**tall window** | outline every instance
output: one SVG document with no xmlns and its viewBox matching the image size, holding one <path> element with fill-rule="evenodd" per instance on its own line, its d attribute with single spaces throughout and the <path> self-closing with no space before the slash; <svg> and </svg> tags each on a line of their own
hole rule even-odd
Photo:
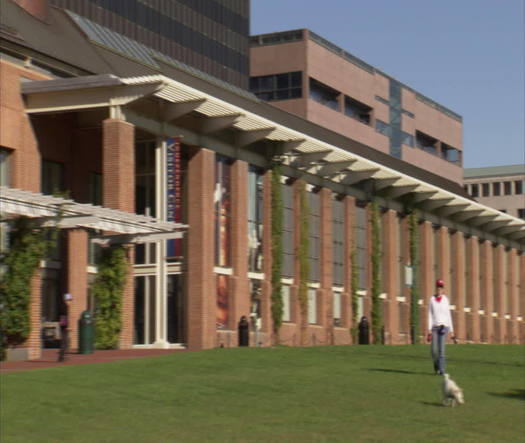
<svg viewBox="0 0 525 443">
<path fill-rule="evenodd" d="M 342 294 L 339 292 L 333 292 L 333 320 L 334 326 L 338 327 L 342 326 Z"/>
<path fill-rule="evenodd" d="M 135 152 L 136 158 L 135 176 L 136 202 L 136 213 L 154 217 L 156 214 L 155 156 L 156 141 L 141 141 L 136 144 Z"/>
<path fill-rule="evenodd" d="M 332 200 L 332 228 L 333 258 L 333 284 L 343 286 L 344 284 L 344 276 L 345 256 L 344 249 L 345 241 L 344 218 L 344 201 L 338 200 Z"/>
<path fill-rule="evenodd" d="M 231 212 L 231 164 L 230 160 L 222 156 L 217 156 L 215 167 L 215 188 L 214 197 L 215 219 L 215 265 L 224 267 L 230 265 L 230 256 Z"/>
<path fill-rule="evenodd" d="M 505 181 L 504 183 L 503 181 L 504 189 L 504 194 L 506 195 L 510 195 L 512 194 L 512 190 L 511 183 L 510 181 Z"/>
<path fill-rule="evenodd" d="M 88 179 L 89 203 L 96 205 L 102 205 L 102 174 L 93 172 L 90 172 Z"/>
<path fill-rule="evenodd" d="M 309 202 L 309 259 L 309 281 L 319 281 L 320 277 L 320 246 L 321 242 L 320 235 L 321 237 L 320 220 L 320 193 L 308 192 Z"/>
<path fill-rule="evenodd" d="M 492 182 L 493 188 L 493 196 L 499 196 L 501 193 L 501 183 L 499 182 L 494 182 L 493 184 Z"/>
<path fill-rule="evenodd" d="M 283 309 L 282 320 L 284 322 L 289 322 L 292 320 L 291 309 L 291 301 L 290 286 L 288 285 L 282 285 L 281 288 L 281 293 L 283 305 Z"/>
<path fill-rule="evenodd" d="M 4 148 L 0 148 L 0 186 L 10 186 L 10 174 L 9 161 L 10 151 Z"/>
<path fill-rule="evenodd" d="M 514 192 L 516 195 L 520 195 L 523 194 L 523 181 L 519 180 L 516 180 L 514 183 Z"/>
<path fill-rule="evenodd" d="M 490 194 L 490 184 L 488 183 L 482 183 L 482 196 L 484 197 L 488 197 Z"/>
<path fill-rule="evenodd" d="M 156 319 L 156 276 L 135 276 L 134 307 L 135 311 L 134 320 L 134 344 L 150 344 L 155 341 Z"/>
<path fill-rule="evenodd" d="M 405 219 L 401 216 L 398 216 L 398 262 L 399 280 L 398 295 L 403 297 L 406 285 L 405 283 L 405 266 L 408 261 L 406 258 L 406 246 L 408 242 L 408 237 L 407 235 Z"/>
<path fill-rule="evenodd" d="M 440 279 L 444 278 L 443 272 L 440 261 L 441 243 L 440 239 L 441 237 L 441 231 L 439 225 L 433 225 L 433 266 L 434 276 L 433 280 Z"/>
<path fill-rule="evenodd" d="M 58 162 L 43 160 L 42 163 L 41 186 L 41 192 L 44 194 L 51 195 L 65 191 L 65 171 L 64 164 Z"/>
<path fill-rule="evenodd" d="M 283 208 L 283 221 L 282 225 L 283 229 L 282 235 L 283 255 L 282 276 L 290 278 L 294 276 L 294 260 L 295 254 L 294 231 L 294 209 L 293 190 L 292 186 L 285 184 L 281 184 Z"/>
<path fill-rule="evenodd" d="M 308 296 L 308 304 L 307 308 L 308 322 L 310 324 L 316 324 L 317 322 L 317 290 L 313 288 L 309 288 L 307 296 Z"/>
<path fill-rule="evenodd" d="M 249 262 L 248 269 L 252 272 L 262 272 L 263 259 L 262 250 L 263 224 L 263 178 L 262 171 L 254 166 L 250 166 L 248 177 L 248 245 L 249 253 L 248 258 Z"/>
<path fill-rule="evenodd" d="M 355 238 L 357 265 L 359 273 L 359 289 L 366 289 L 368 282 L 368 241 L 367 218 L 367 212 L 365 207 L 356 206 L 355 211 Z"/>
<path fill-rule="evenodd" d="M 471 184 L 471 196 L 474 197 L 478 197 L 479 195 L 479 185 L 477 184 Z"/>
</svg>

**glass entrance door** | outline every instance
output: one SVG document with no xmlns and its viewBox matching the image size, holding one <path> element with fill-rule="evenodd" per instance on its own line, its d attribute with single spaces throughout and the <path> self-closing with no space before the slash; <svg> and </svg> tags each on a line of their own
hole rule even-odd
<svg viewBox="0 0 525 443">
<path fill-rule="evenodd" d="M 167 341 L 170 343 L 185 343 L 186 341 L 184 314 L 185 303 L 184 302 L 183 279 L 181 274 L 168 274 L 167 295 L 167 314 L 166 318 L 167 322 Z"/>
</svg>

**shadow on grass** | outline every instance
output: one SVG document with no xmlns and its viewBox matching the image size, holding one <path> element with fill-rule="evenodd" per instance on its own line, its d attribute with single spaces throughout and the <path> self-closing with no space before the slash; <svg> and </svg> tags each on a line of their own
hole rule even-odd
<svg viewBox="0 0 525 443">
<path fill-rule="evenodd" d="M 426 401 L 420 403 L 424 404 L 422 405 L 431 406 L 440 407 L 444 407 L 442 403 L 438 402 L 424 402 Z"/>
<path fill-rule="evenodd" d="M 413 374 L 422 375 L 432 375 L 431 373 L 427 372 L 412 371 L 396 369 L 378 368 L 370 368 L 367 370 L 372 371 L 380 372 L 393 373 L 400 374 L 415 375 Z"/>
<path fill-rule="evenodd" d="M 513 389 L 515 390 L 509 392 L 503 393 L 496 393 L 490 392 L 487 394 L 494 396 L 513 399 L 521 400 L 525 401 L 525 390 L 523 389 Z"/>
</svg>

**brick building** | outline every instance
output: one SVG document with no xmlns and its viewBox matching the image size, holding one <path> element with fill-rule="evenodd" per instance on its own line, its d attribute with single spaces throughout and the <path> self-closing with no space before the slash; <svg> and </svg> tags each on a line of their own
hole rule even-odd
<svg viewBox="0 0 525 443">
<path fill-rule="evenodd" d="M 62 222 L 62 253 L 45 261 L 33 281 L 31 304 L 31 337 L 18 351 L 34 359 L 43 345 L 42 328 L 57 321 L 57 302 L 65 291 L 73 294 L 72 315 L 75 320 L 84 309 L 97 309 L 89 289 L 97 271 L 95 240 L 126 244 L 131 270 L 123 296 L 121 347 L 186 347 L 197 349 L 237 345 L 237 323 L 243 314 L 253 319 L 251 343 L 266 346 L 273 342 L 272 297 L 273 257 L 272 224 L 278 206 L 282 212 L 282 265 L 279 269 L 283 310 L 279 341 L 287 345 L 350 344 L 355 315 L 369 315 L 372 303 L 371 251 L 380 246 L 382 287 L 379 299 L 384 317 L 386 344 L 402 344 L 410 342 L 410 290 L 405 284 L 405 268 L 409 263 L 409 218 L 416 209 L 419 252 L 416 269 L 422 334 L 427 300 L 436 278 L 444 278 L 454 309 L 457 336 L 464 342 L 515 343 L 524 342 L 523 309 L 525 222 L 470 200 L 457 183 L 359 141 L 267 104 L 246 91 L 183 64 L 154 49 L 77 14 L 51 6 L 45 21 L 23 10 L 24 2 L 2 0 L 1 45 L 1 203 L 5 217 L 24 215 L 46 219 L 65 206 L 69 212 Z M 56 190 L 68 190 L 70 201 L 48 195 Z M 272 183 L 276 163 L 282 164 L 280 183 Z M 352 255 L 358 278 L 357 287 L 351 288 Z M 374 235 L 370 222 L 378 216 L 380 235 Z M 352 312 L 352 294 L 357 296 L 356 312 Z M 74 323 L 73 345 L 78 334 Z"/>
</svg>

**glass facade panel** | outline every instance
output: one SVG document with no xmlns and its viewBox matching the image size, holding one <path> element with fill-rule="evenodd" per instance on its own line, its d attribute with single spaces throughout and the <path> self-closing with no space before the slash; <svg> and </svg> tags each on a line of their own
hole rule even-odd
<svg viewBox="0 0 525 443">
<path fill-rule="evenodd" d="M 252 92 L 259 98 L 266 101 L 279 100 L 283 100 L 293 98 L 300 98 L 302 95 L 302 72 L 298 71 L 296 72 L 284 73 L 272 75 L 253 77 L 250 78 L 250 91 Z"/>
<path fill-rule="evenodd" d="M 308 296 L 308 304 L 307 308 L 308 322 L 310 324 L 317 324 L 317 290 L 313 288 L 309 288 L 307 296 Z"/>
<path fill-rule="evenodd" d="M 135 311 L 134 320 L 134 333 L 133 344 L 151 344 L 155 341 L 156 319 L 156 276 L 135 276 L 134 307 Z"/>
<path fill-rule="evenodd" d="M 282 277 L 292 278 L 294 274 L 295 245 L 294 236 L 294 222 L 295 224 L 294 210 L 293 189 L 291 185 L 281 184 L 283 207 L 283 221 L 282 226 L 283 230 L 282 235 L 283 256 L 282 273 Z"/>
<path fill-rule="evenodd" d="M 136 213 L 154 217 L 156 216 L 156 190 L 155 167 L 156 163 L 155 158 L 156 141 L 143 141 L 136 143 L 135 149 L 136 160 L 135 173 L 135 181 Z"/>
<path fill-rule="evenodd" d="M 308 193 L 309 201 L 309 267 L 309 281 L 319 281 L 320 277 L 320 255 L 321 239 L 320 200 L 320 196 L 318 193 L 310 192 Z"/>
<path fill-rule="evenodd" d="M 291 315 L 291 301 L 290 286 L 288 285 L 282 285 L 281 288 L 281 293 L 283 305 L 283 312 L 282 321 L 285 322 L 290 322 L 292 318 Z"/>
<path fill-rule="evenodd" d="M 333 259 L 333 285 L 344 285 L 345 255 L 345 241 L 344 218 L 344 201 L 338 200 L 332 200 L 332 227 Z"/>
<path fill-rule="evenodd" d="M 263 260 L 262 248 L 263 228 L 263 175 L 261 170 L 253 166 L 250 166 L 248 177 L 248 247 L 249 251 L 248 260 L 248 270 L 251 272 L 262 272 Z"/>
<path fill-rule="evenodd" d="M 359 273 L 359 289 L 366 290 L 368 285 L 368 261 L 369 257 L 368 252 L 368 244 L 367 213 L 366 208 L 357 206 L 355 212 L 355 240 L 357 261 L 357 265 Z"/>
</svg>

